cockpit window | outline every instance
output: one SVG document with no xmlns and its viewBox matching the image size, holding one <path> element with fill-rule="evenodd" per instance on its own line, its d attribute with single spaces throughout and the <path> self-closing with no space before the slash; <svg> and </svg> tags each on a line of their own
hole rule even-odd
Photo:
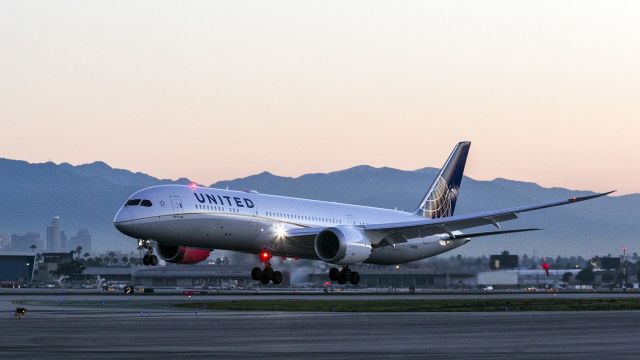
<svg viewBox="0 0 640 360">
<path fill-rule="evenodd" d="M 149 200 L 148 200 L 145 199 L 141 201 L 140 205 L 146 207 L 150 207 L 152 206 L 152 202 Z"/>
<path fill-rule="evenodd" d="M 126 202 L 125 206 L 137 206 L 141 203 L 141 199 L 131 199 Z"/>
</svg>

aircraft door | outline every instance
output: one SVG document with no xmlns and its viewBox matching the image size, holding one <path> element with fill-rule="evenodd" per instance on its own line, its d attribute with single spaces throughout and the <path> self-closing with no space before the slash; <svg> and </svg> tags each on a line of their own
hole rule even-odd
<svg viewBox="0 0 640 360">
<path fill-rule="evenodd" d="M 171 196 L 170 198 L 173 210 L 174 217 L 175 216 L 179 216 L 183 215 L 184 211 L 182 202 L 180 197 L 178 196 Z"/>
<path fill-rule="evenodd" d="M 354 217 L 353 215 L 346 215 L 347 223 L 347 225 L 354 226 L 355 226 L 355 222 Z"/>
</svg>

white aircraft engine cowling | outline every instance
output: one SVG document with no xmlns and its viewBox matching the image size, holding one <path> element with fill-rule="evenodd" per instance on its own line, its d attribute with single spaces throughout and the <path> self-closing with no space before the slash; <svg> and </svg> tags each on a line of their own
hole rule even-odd
<svg viewBox="0 0 640 360">
<path fill-rule="evenodd" d="M 318 234 L 315 239 L 314 244 L 316 255 L 321 259 L 326 262 L 337 264 L 351 264 L 363 262 L 370 257 L 372 250 L 371 242 L 360 229 L 347 226 L 338 226 L 325 229 Z"/>
</svg>

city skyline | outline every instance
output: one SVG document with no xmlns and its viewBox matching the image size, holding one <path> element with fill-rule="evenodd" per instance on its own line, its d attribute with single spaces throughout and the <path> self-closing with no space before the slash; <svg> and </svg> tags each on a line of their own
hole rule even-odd
<svg viewBox="0 0 640 360">
<path fill-rule="evenodd" d="M 41 238 L 41 232 L 34 229 L 19 231 L 14 230 L 9 233 L 4 233 L 0 230 L 0 252 L 5 251 L 18 251 L 45 252 L 49 253 L 75 251 L 81 246 L 83 253 L 91 253 L 93 249 L 92 242 L 92 236 L 87 227 L 82 227 L 78 228 L 76 234 L 68 236 L 62 225 L 60 216 L 54 216 L 50 218 L 51 223 L 45 226 L 45 236 Z"/>
<path fill-rule="evenodd" d="M 615 6 L 595 1 L 572 3 L 503 1 L 434 3 L 409 1 L 401 8 L 385 2 L 354 2 L 346 4 L 283 2 L 278 4 L 193 2 L 177 5 L 160 0 L 127 3 L 3 2 L 0 6 L 0 48 L 6 56 L 0 57 L 0 119 L 3 129 L 0 157 L 29 161 L 80 164 L 103 160 L 111 166 L 171 179 L 186 177 L 204 185 L 268 171 L 281 177 L 335 171 L 358 165 L 385 166 L 407 170 L 441 166 L 442 159 L 459 140 L 473 141 L 466 174 L 482 181 L 499 177 L 582 190 L 605 191 L 617 189 L 619 195 L 640 192 L 640 164 L 634 138 L 640 135 L 640 67 L 639 21 L 640 4 L 622 1 Z"/>
</svg>

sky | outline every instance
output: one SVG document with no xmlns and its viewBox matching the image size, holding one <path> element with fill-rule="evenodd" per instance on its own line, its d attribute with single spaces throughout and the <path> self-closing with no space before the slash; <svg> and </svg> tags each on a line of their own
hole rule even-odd
<svg viewBox="0 0 640 360">
<path fill-rule="evenodd" d="M 283 176 L 334 171 L 362 164 L 411 170 L 429 166 L 440 167 L 457 141 L 473 141 L 466 174 L 477 179 L 507 178 L 575 189 L 601 191 L 617 189 L 621 195 L 640 191 L 640 1 L 346 1 L 152 1 L 0 1 L 0 157 L 30 161 L 80 164 L 101 160 L 115 167 L 145 172 L 160 178 L 187 177 L 204 185 L 266 171 Z"/>
</svg>

